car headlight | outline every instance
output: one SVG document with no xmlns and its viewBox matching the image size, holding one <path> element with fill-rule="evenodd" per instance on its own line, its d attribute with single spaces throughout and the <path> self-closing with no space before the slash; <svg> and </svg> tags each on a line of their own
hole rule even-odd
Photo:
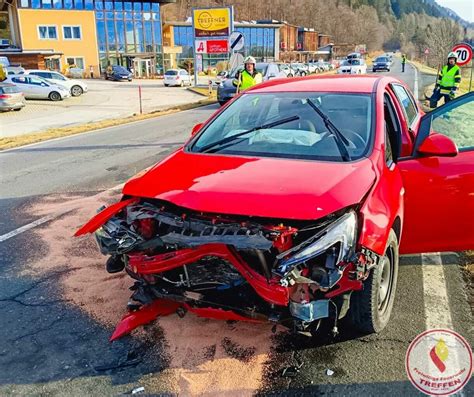
<svg viewBox="0 0 474 397">
<path fill-rule="evenodd" d="M 295 264 L 304 262 L 324 252 L 336 244 L 340 245 L 337 261 L 336 263 L 340 262 L 348 256 L 354 246 L 356 241 L 357 221 L 357 217 L 355 212 L 351 210 L 339 218 L 333 223 L 315 236 L 299 245 L 301 249 L 289 258 L 283 261 L 279 267 L 279 272 L 283 274 L 287 272 L 290 266 Z"/>
</svg>

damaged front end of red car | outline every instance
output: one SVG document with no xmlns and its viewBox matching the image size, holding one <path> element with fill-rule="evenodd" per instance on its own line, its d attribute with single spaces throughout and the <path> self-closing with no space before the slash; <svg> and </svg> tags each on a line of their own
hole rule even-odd
<svg viewBox="0 0 474 397">
<path fill-rule="evenodd" d="M 128 307 L 129 312 L 117 327 L 111 339 L 115 340 L 139 326 L 152 321 L 159 316 L 175 313 L 181 316 L 189 311 L 199 316 L 218 319 L 278 323 L 300 332 L 312 332 L 324 318 L 341 319 L 349 309 L 350 293 L 361 289 L 371 267 L 375 266 L 379 258 L 371 252 L 357 249 L 358 221 L 356 212 L 352 209 L 345 209 L 315 221 L 302 221 L 210 214 L 189 210 L 161 200 L 131 198 L 116 204 L 115 211 L 105 209 L 80 229 L 76 235 L 94 232 L 102 254 L 108 255 L 107 272 L 114 273 L 125 270 L 135 281 Z"/>
</svg>

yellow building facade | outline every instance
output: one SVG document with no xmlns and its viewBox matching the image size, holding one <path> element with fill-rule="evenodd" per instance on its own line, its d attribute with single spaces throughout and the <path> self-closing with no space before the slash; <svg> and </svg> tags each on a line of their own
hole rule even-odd
<svg viewBox="0 0 474 397">
<path fill-rule="evenodd" d="M 82 10 L 48 10 L 18 9 L 18 19 L 20 30 L 21 46 L 23 50 L 30 51 L 41 49 L 52 49 L 57 55 L 45 59 L 50 68 L 64 71 L 69 66 L 81 68 L 88 74 L 92 71 L 99 74 L 99 63 L 96 28 L 94 11 Z"/>
</svg>

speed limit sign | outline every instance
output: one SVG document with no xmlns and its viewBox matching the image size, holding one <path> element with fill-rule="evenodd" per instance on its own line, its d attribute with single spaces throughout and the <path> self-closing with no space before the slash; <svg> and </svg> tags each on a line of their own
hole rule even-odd
<svg viewBox="0 0 474 397">
<path fill-rule="evenodd" d="M 457 64 L 458 66 L 462 66 L 468 64 L 471 60 L 473 55 L 473 51 L 471 46 L 469 44 L 465 43 L 461 43 L 453 47 L 452 51 L 456 53 L 458 58 L 457 59 Z"/>
</svg>

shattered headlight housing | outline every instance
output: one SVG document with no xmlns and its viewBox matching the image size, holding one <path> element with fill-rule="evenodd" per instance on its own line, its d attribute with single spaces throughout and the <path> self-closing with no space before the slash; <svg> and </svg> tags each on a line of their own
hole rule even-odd
<svg viewBox="0 0 474 397">
<path fill-rule="evenodd" d="M 336 264 L 348 257 L 356 242 L 357 220 L 357 214 L 352 210 L 349 211 L 319 233 L 295 247 L 290 251 L 297 252 L 287 259 L 282 261 L 277 270 L 280 275 L 284 275 L 290 271 L 292 266 L 306 261 L 323 253 L 333 246 L 337 244 L 339 245 L 338 255 Z M 288 251 L 279 255 L 279 257 L 287 257 L 289 253 Z"/>
</svg>

